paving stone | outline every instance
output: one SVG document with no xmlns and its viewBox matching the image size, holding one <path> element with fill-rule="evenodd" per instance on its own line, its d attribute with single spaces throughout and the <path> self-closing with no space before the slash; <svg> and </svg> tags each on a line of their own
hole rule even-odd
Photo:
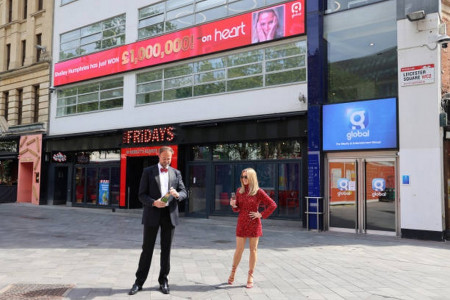
<svg viewBox="0 0 450 300">
<path fill-rule="evenodd" d="M 5 288 L 13 284 L 69 284 L 73 286 L 64 299 L 112 300 L 131 299 L 215 299 L 220 300 L 239 299 L 364 299 L 373 300 L 400 299 L 405 300 L 448 299 L 450 294 L 450 262 L 449 258 L 450 243 L 400 239 L 396 237 L 352 234 L 337 232 L 310 232 L 302 229 L 298 222 L 277 220 L 263 220 L 264 235 L 260 240 L 257 265 L 255 271 L 255 285 L 253 289 L 246 289 L 249 254 L 247 244 L 233 285 L 228 285 L 227 280 L 231 267 L 235 244 L 235 231 L 236 217 L 212 217 L 208 219 L 181 218 L 180 226 L 176 227 L 171 259 L 170 295 L 164 295 L 160 292 L 158 283 L 160 248 L 158 237 L 149 277 L 142 291 L 131 297 L 128 292 L 133 283 L 141 248 L 142 235 L 141 210 L 118 210 L 114 213 L 109 210 L 56 206 L 36 206 L 25 204 L 9 203 L 0 205 L 0 295 Z"/>
</svg>

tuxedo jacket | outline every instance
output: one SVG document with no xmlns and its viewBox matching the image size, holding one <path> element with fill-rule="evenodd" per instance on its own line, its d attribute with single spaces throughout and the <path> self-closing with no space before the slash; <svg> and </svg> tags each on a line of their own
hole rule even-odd
<svg viewBox="0 0 450 300">
<path fill-rule="evenodd" d="M 153 207 L 153 202 L 162 197 L 158 164 L 144 169 L 143 172 L 140 183 L 138 196 L 140 201 L 143 205 L 143 211 L 142 224 L 146 226 L 159 226 L 160 217 L 161 217 L 162 208 Z M 170 213 L 171 222 L 173 226 L 177 226 L 179 218 L 178 203 L 186 198 L 187 194 L 185 186 L 182 180 L 181 172 L 180 171 L 169 166 L 168 171 L 169 183 L 168 188 L 173 187 L 179 194 L 179 198 L 177 199 L 172 196 L 169 197 L 168 206 Z"/>
</svg>

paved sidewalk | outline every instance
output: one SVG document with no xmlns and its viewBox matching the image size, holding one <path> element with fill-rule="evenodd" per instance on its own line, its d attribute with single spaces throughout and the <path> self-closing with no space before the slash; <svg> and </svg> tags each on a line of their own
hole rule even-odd
<svg viewBox="0 0 450 300">
<path fill-rule="evenodd" d="M 450 299 L 450 245 L 446 243 L 400 239 L 395 237 L 359 235 L 333 232 L 308 232 L 300 227 L 300 222 L 263 220 L 264 235 L 260 240 L 258 263 L 254 274 L 255 288 L 245 289 L 248 260 L 248 247 L 238 269 L 234 286 L 226 285 L 234 250 L 234 235 L 236 219 L 231 217 L 216 217 L 208 219 L 182 218 L 175 232 L 169 281 L 172 294 L 163 296 L 158 290 L 157 278 L 159 270 L 159 239 L 148 281 L 144 286 L 144 290 L 133 296 L 128 296 L 127 292 L 132 285 L 140 253 L 142 230 L 139 213 L 134 212 L 55 206 L 36 206 L 15 204 L 0 204 L 0 299 L 8 299 L 5 293 L 14 285 L 62 285 L 73 286 L 62 298 L 44 298 L 52 299 L 272 299 Z"/>
</svg>

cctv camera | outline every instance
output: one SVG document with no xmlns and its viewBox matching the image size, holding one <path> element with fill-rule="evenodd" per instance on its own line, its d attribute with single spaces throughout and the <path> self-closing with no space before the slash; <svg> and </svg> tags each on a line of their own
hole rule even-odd
<svg viewBox="0 0 450 300">
<path fill-rule="evenodd" d="M 450 37 L 447 35 L 438 35 L 437 39 L 437 43 L 442 44 L 450 42 Z"/>
<path fill-rule="evenodd" d="M 49 89 L 50 93 L 52 93 L 57 89 L 52 86 L 50 86 Z"/>
</svg>

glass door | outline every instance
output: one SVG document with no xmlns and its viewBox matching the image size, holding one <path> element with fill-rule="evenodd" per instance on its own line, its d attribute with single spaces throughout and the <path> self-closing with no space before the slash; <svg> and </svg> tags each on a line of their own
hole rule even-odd
<svg viewBox="0 0 450 300">
<path fill-rule="evenodd" d="M 207 178 L 210 178 L 207 175 L 207 164 L 201 164 L 197 165 L 189 165 L 189 195 L 188 212 L 190 215 L 194 215 L 205 216 L 207 213 Z"/>
<path fill-rule="evenodd" d="M 353 159 L 354 160 L 345 160 L 329 161 L 328 167 L 329 189 L 328 187 L 329 209 L 329 227 L 345 228 L 357 230 L 358 218 L 358 200 L 357 196 L 358 192 L 357 183 L 357 161 Z"/>
<path fill-rule="evenodd" d="M 395 231 L 396 229 L 395 207 L 396 191 L 396 171 L 395 160 L 379 159 L 381 160 L 367 159 L 364 166 L 366 191 L 364 199 L 365 203 L 365 230 Z"/>
<path fill-rule="evenodd" d="M 396 162 L 396 158 L 363 158 L 339 159 L 328 159 L 327 172 L 328 188 L 327 192 L 328 204 L 328 227 L 333 228 L 352 229 L 359 233 L 366 233 L 370 231 L 395 232 L 397 227 L 396 214 L 397 201 Z"/>
<path fill-rule="evenodd" d="M 68 166 L 57 166 L 59 167 L 55 167 L 55 171 L 54 198 L 53 203 L 54 205 L 59 204 L 66 204 L 68 196 Z"/>
</svg>

